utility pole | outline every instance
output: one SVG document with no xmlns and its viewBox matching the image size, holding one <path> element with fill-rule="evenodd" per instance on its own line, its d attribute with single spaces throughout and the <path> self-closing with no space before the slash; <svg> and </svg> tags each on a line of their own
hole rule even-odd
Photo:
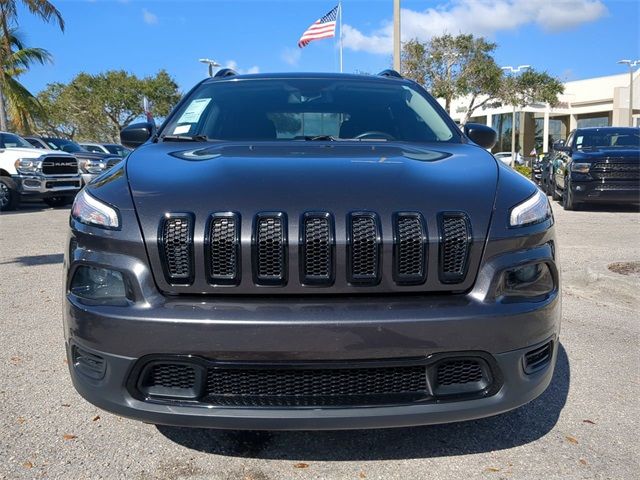
<svg viewBox="0 0 640 480">
<path fill-rule="evenodd" d="M 516 104 L 513 105 L 512 118 L 511 153 L 511 160 L 510 164 L 512 168 L 515 165 L 516 161 L 515 141 L 516 135 L 515 136 L 516 128 L 515 129 L 516 121 Z M 531 68 L 531 65 L 521 65 L 516 68 L 509 66 L 502 67 L 502 70 L 509 71 L 513 76 L 523 70 Z"/>
<path fill-rule="evenodd" d="M 393 69 L 401 73 L 401 19 L 400 0 L 394 0 L 393 11 L 393 21 L 394 25 L 393 30 Z"/>
<path fill-rule="evenodd" d="M 630 78 L 629 85 L 629 102 L 628 125 L 629 127 L 633 127 L 633 69 L 638 65 L 640 65 L 640 60 L 630 61 L 632 60 L 621 60 L 616 63 L 628 65 Z"/>
</svg>

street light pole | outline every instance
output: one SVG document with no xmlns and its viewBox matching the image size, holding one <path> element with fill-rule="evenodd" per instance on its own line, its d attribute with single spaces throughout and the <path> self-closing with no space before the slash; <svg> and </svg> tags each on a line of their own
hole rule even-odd
<svg viewBox="0 0 640 480">
<path fill-rule="evenodd" d="M 625 59 L 626 60 L 621 60 L 616 63 L 620 64 L 624 64 L 628 65 L 630 78 L 629 85 L 629 105 L 628 124 L 629 128 L 633 126 L 633 69 L 638 65 L 640 65 L 640 60 L 633 61 Z"/>
<path fill-rule="evenodd" d="M 513 105 L 512 118 L 511 153 L 511 160 L 510 164 L 512 168 L 515 163 L 516 158 L 515 146 L 515 142 L 516 134 L 515 136 L 516 113 L 516 104 Z M 511 66 L 506 66 L 502 67 L 502 70 L 508 71 L 513 75 L 532 67 L 529 65 L 521 65 L 515 68 Z"/>
<path fill-rule="evenodd" d="M 221 66 L 217 61 L 206 58 L 202 58 L 198 60 L 200 62 L 208 65 L 208 71 L 209 77 L 213 77 L 213 71 L 214 67 L 219 67 Z"/>
</svg>

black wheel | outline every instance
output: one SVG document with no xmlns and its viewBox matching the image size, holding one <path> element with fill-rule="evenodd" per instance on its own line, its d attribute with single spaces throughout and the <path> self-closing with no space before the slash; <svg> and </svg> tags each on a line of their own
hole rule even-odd
<svg viewBox="0 0 640 480">
<path fill-rule="evenodd" d="M 67 196 L 55 196 L 51 197 L 45 198 L 42 200 L 48 205 L 53 208 L 62 207 L 67 205 L 71 203 L 73 197 Z"/>
<path fill-rule="evenodd" d="M 578 209 L 577 203 L 575 202 L 571 188 L 571 186 L 568 179 L 565 179 L 565 188 L 564 193 L 562 199 L 562 205 L 565 210 L 569 211 Z"/>
<path fill-rule="evenodd" d="M 15 183 L 11 178 L 5 177 L 0 177 L 0 211 L 5 211 L 14 210 L 19 205 L 20 196 Z"/>
</svg>

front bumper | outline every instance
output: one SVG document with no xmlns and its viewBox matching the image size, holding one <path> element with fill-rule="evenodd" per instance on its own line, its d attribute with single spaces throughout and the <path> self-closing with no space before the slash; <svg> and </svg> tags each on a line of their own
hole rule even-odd
<svg viewBox="0 0 640 480">
<path fill-rule="evenodd" d="M 45 198 L 55 196 L 73 196 L 82 188 L 82 180 L 79 175 L 63 176 L 29 175 L 20 175 L 13 175 L 12 178 L 16 184 L 20 195 L 31 198 Z"/>
<path fill-rule="evenodd" d="M 489 298 L 487 294 L 498 271 L 504 267 L 534 261 L 544 261 L 551 265 L 556 283 L 558 279 L 552 243 L 496 256 L 484 264 L 473 291 L 466 294 L 413 295 L 271 297 L 195 296 L 164 297 L 155 291 L 151 274 L 144 263 L 125 255 L 75 247 L 70 253 L 70 273 L 75 265 L 86 264 L 116 268 L 128 274 L 136 302 L 128 307 L 91 305 L 66 292 L 64 313 L 65 333 L 71 375 L 77 391 L 91 403 L 120 415 L 159 424 L 241 429 L 322 429 L 390 427 L 459 421 L 499 414 L 528 402 L 542 393 L 551 381 L 559 336 L 561 309 L 559 288 L 543 299 L 508 303 Z M 334 362 L 346 364 L 361 361 L 382 361 L 415 358 L 428 359 L 435 355 L 478 352 L 490 357 L 496 366 L 494 375 L 501 378 L 498 390 L 485 397 L 441 402 L 417 403 L 359 407 L 303 408 L 226 407 L 215 405 L 167 405 L 143 399 L 130 389 L 137 361 L 151 355 L 185 355 L 223 362 L 279 363 L 283 365 L 305 362 Z M 104 377 L 98 380 L 88 377 L 76 367 L 71 353 L 72 345 L 104 358 L 106 366 Z M 553 356 L 543 368 L 531 374 L 524 373 L 523 355 L 553 340 Z"/>
<path fill-rule="evenodd" d="M 606 203 L 617 204 L 640 203 L 640 181 L 591 181 L 580 181 L 572 180 L 570 184 L 574 201 L 584 203 Z"/>
</svg>

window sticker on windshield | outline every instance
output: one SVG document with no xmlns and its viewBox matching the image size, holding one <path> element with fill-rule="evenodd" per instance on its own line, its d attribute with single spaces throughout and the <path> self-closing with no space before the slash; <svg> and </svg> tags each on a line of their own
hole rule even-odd
<svg viewBox="0 0 640 480">
<path fill-rule="evenodd" d="M 187 108 L 183 113 L 177 123 L 196 123 L 199 121 L 200 117 L 210 101 L 211 101 L 211 98 L 201 98 L 192 101 Z"/>
<path fill-rule="evenodd" d="M 188 133 L 191 127 L 190 123 L 186 125 L 180 125 L 176 126 L 173 132 L 174 135 L 185 134 L 183 133 Z"/>
</svg>

